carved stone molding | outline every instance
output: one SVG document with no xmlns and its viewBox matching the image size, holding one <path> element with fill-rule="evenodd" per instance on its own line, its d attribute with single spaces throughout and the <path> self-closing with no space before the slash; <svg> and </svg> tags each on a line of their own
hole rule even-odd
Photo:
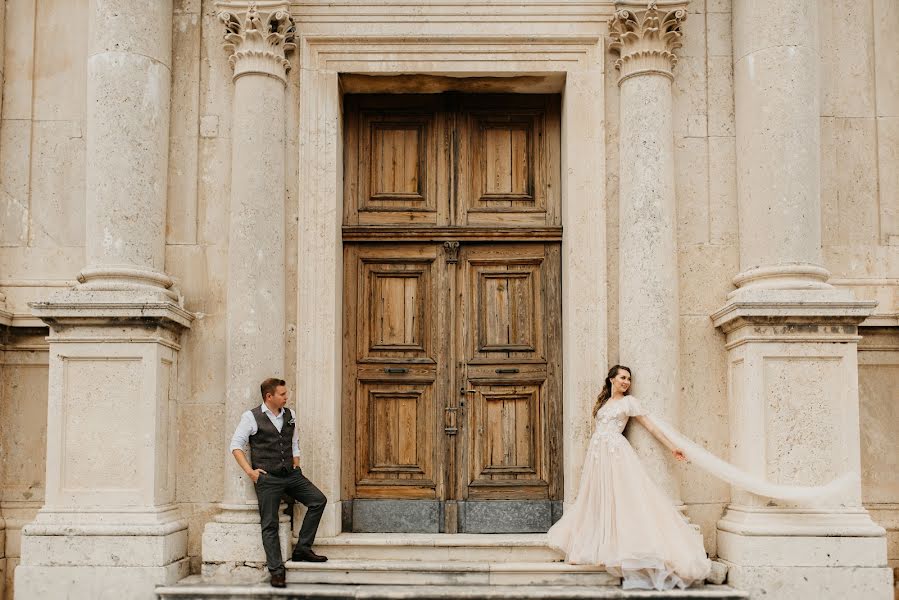
<svg viewBox="0 0 899 600">
<path fill-rule="evenodd" d="M 291 65 L 286 57 L 287 52 L 295 49 L 295 24 L 290 14 L 288 2 L 262 2 L 216 2 L 219 19 L 225 24 L 224 49 L 230 53 L 229 62 L 234 70 L 234 78 L 253 73 L 272 76 L 286 82 L 286 75 Z"/>
<path fill-rule="evenodd" d="M 681 39 L 683 35 L 681 25 L 688 15 L 684 4 L 672 5 L 668 3 L 660 8 L 656 1 L 646 2 L 645 8 L 635 8 L 632 3 L 618 3 L 613 17 L 609 22 L 611 42 L 608 47 L 620 55 L 614 64 L 620 71 L 619 85 L 629 77 L 642 74 L 661 74 L 673 79 L 673 69 L 677 62 L 677 57 L 673 52 L 682 46 Z"/>
</svg>

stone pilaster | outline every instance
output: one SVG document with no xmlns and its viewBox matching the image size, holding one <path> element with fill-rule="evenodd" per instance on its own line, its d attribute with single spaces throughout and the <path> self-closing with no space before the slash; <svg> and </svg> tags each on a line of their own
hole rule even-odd
<svg viewBox="0 0 899 600">
<path fill-rule="evenodd" d="M 155 585 L 177 581 L 188 573 L 187 526 L 174 502 L 177 439 L 176 416 L 177 368 L 180 336 L 194 318 L 182 307 L 164 264 L 171 69 L 172 1 L 91 0 L 89 10 L 86 130 L 86 263 L 75 286 L 32 304 L 32 312 L 50 326 L 46 486 L 45 501 L 35 520 L 22 529 L 21 562 L 16 571 L 16 599 L 71 597 L 151 598 Z"/>
<path fill-rule="evenodd" d="M 224 44 L 234 71 L 231 186 L 227 290 L 226 359 L 228 376 L 222 456 L 225 463 L 224 500 L 221 513 L 204 529 L 203 544 L 204 575 L 239 574 L 246 563 L 264 564 L 256 499 L 252 484 L 226 449 L 242 412 L 260 403 L 259 384 L 263 379 L 283 373 L 285 366 L 286 304 L 285 275 L 285 225 L 286 79 L 290 64 L 285 55 L 294 48 L 294 25 L 286 2 L 218 2 L 219 16 L 225 27 Z M 282 526 L 282 544 L 286 556 L 289 531 Z"/>
<path fill-rule="evenodd" d="M 776 482 L 817 485 L 848 473 L 857 477 L 840 498 L 814 508 L 778 502 L 736 490 L 717 530 L 718 556 L 729 565 L 730 584 L 775 599 L 807 597 L 891 597 L 891 573 L 887 568 L 885 530 L 874 524 L 861 504 L 857 345 L 859 323 L 874 311 L 874 303 L 856 301 L 848 290 L 837 290 L 827 283 L 829 274 L 822 264 L 821 246 L 818 3 L 814 0 L 735 0 L 733 10 L 737 182 L 741 271 L 733 280 L 737 288 L 711 318 L 726 336 L 731 439 L 730 459 L 744 469 Z"/>
<path fill-rule="evenodd" d="M 616 66 L 620 71 L 619 204 L 619 331 L 620 363 L 633 368 L 634 392 L 652 412 L 677 426 L 679 419 L 679 324 L 675 200 L 672 80 L 677 59 L 673 51 L 681 46 L 681 24 L 686 18 L 685 4 L 657 6 L 655 2 L 620 2 L 609 25 L 612 50 L 619 54 Z M 632 441 L 656 480 L 670 497 L 680 504 L 679 482 L 671 466 L 669 453 L 640 428 L 630 433 Z"/>
</svg>

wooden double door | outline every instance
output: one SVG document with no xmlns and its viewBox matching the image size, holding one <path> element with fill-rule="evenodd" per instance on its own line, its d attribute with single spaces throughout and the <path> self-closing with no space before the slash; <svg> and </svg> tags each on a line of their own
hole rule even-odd
<svg viewBox="0 0 899 600">
<path fill-rule="evenodd" d="M 552 190 L 553 144 L 544 137 L 558 115 L 551 98 L 404 98 L 351 98 L 346 105 L 346 194 L 352 209 L 345 214 L 343 470 L 344 530 L 420 532 L 510 532 L 545 531 L 560 513 L 562 493 L 561 386 L 561 264 L 556 192 Z"/>
</svg>

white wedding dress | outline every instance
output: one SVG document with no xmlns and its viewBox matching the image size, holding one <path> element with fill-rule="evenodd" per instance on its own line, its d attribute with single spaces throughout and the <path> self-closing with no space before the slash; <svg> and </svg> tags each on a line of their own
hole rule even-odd
<svg viewBox="0 0 899 600">
<path fill-rule="evenodd" d="M 547 534 L 549 545 L 564 552 L 567 562 L 574 564 L 603 565 L 609 573 L 623 578 L 623 589 L 646 588 L 664 590 L 687 586 L 696 581 L 703 581 L 709 572 L 710 566 L 700 533 L 694 529 L 650 478 L 636 453 L 622 433 L 629 417 L 645 414 L 636 399 L 627 396 L 609 401 L 596 413 L 595 425 L 583 467 L 577 498 Z"/>
</svg>

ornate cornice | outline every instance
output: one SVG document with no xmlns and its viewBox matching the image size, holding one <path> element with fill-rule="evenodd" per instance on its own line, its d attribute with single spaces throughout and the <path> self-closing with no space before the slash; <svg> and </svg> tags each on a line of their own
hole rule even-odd
<svg viewBox="0 0 899 600">
<path fill-rule="evenodd" d="M 608 47 L 620 55 L 614 64 L 620 71 L 619 85 L 627 78 L 642 74 L 661 74 L 673 79 L 673 69 L 677 62 L 677 57 L 673 52 L 682 46 L 681 39 L 683 35 L 681 25 L 687 17 L 685 3 L 674 5 L 667 3 L 660 9 L 656 0 L 645 3 L 645 8 L 635 8 L 633 2 L 621 2 L 616 4 L 616 10 L 609 24 L 611 42 Z"/>
<path fill-rule="evenodd" d="M 286 57 L 286 53 L 296 48 L 295 37 L 295 24 L 290 14 L 288 2 L 229 2 L 221 1 L 216 3 L 219 19 L 225 24 L 224 49 L 230 53 L 229 62 L 234 70 L 234 78 L 249 74 L 259 74 L 273 76 L 285 82 L 290 65 Z"/>
</svg>

